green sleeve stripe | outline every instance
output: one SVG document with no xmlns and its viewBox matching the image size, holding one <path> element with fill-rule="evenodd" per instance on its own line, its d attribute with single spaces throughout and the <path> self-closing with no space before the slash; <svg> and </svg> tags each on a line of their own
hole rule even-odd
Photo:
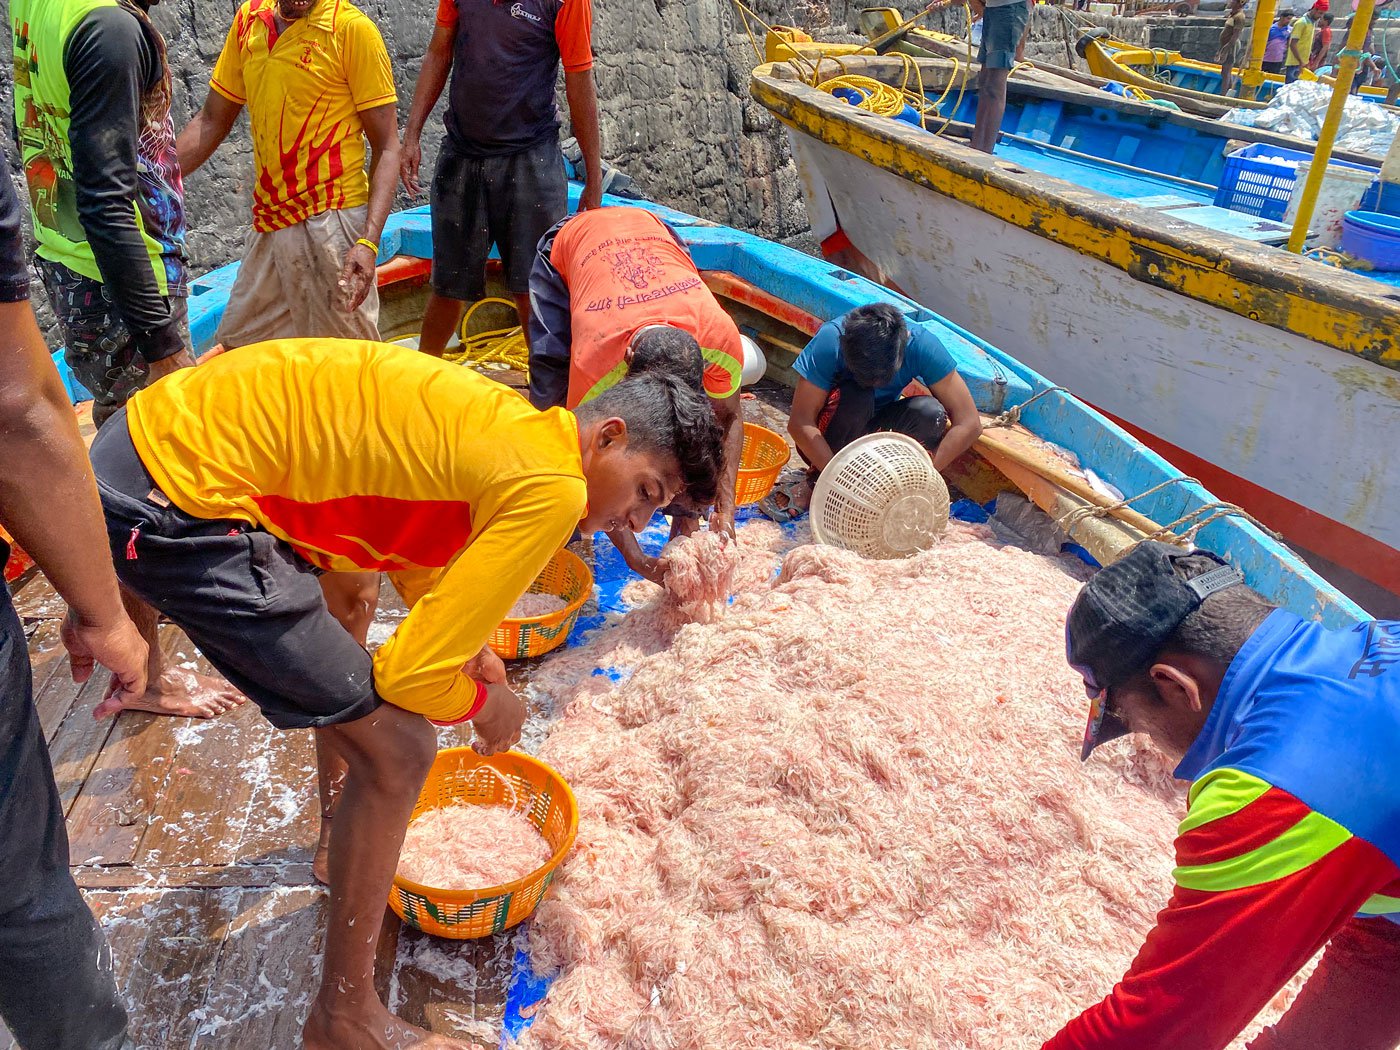
<svg viewBox="0 0 1400 1050">
<path fill-rule="evenodd" d="M 1376 894 L 1367 900 L 1360 910 L 1361 914 L 1373 916 L 1392 915 L 1400 915 L 1400 898 L 1388 896 L 1381 894 Z"/>
<path fill-rule="evenodd" d="M 1238 770 L 1226 768 L 1213 771 L 1195 782 L 1190 790 L 1188 815 L 1180 824 L 1178 834 L 1183 835 L 1210 822 L 1236 813 L 1265 794 L 1272 786 L 1261 779 Z"/>
<path fill-rule="evenodd" d="M 1256 886 L 1288 877 L 1314 864 L 1353 837 L 1347 829 L 1319 813 L 1313 812 L 1269 843 L 1236 857 L 1210 864 L 1175 868 L 1175 882 L 1183 888 L 1208 892 L 1220 892 Z"/>
</svg>

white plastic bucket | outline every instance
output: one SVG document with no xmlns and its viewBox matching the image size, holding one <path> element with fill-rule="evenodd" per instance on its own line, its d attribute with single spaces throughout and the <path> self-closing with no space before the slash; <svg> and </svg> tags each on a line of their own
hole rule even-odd
<svg viewBox="0 0 1400 1050">
<path fill-rule="evenodd" d="M 765 376 L 767 366 L 766 357 L 756 342 L 746 335 L 741 334 L 741 341 L 743 349 L 743 358 L 741 376 L 741 386 L 750 386 L 757 382 Z"/>
<path fill-rule="evenodd" d="M 1341 244 L 1342 226 L 1346 212 L 1357 208 L 1362 197 L 1376 176 L 1374 170 L 1351 168 L 1329 163 L 1319 191 L 1310 225 L 1311 236 L 1307 240 L 1308 247 L 1336 248 Z M 1283 220 L 1285 224 L 1291 224 L 1297 216 L 1310 167 L 1312 161 L 1298 161 L 1297 176 L 1290 201 Z"/>
</svg>

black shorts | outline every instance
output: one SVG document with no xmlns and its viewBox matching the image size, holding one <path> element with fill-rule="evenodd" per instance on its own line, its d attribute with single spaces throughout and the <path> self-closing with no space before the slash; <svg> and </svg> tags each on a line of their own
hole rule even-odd
<svg viewBox="0 0 1400 1050">
<path fill-rule="evenodd" d="M 431 189 L 433 251 L 432 290 L 440 296 L 467 302 L 485 297 L 485 265 L 493 243 L 498 247 L 508 289 L 515 294 L 526 294 L 537 244 L 543 235 L 567 214 L 567 178 L 556 135 L 552 135 L 535 146 L 506 156 L 472 157 L 459 152 L 446 135 L 443 140 Z"/>
<path fill-rule="evenodd" d="M 372 712 L 382 702 L 373 689 L 371 657 L 327 610 L 314 567 L 294 551 L 290 545 L 255 525 L 239 520 L 198 518 L 182 512 L 159 492 L 131 442 L 124 408 L 97 434 L 91 453 L 117 575 L 127 588 L 182 628 L 213 666 L 259 707 L 270 723 L 282 729 L 325 726 L 356 720 Z"/>
<path fill-rule="evenodd" d="M 60 264 L 35 257 L 35 263 L 43 281 L 63 339 L 65 361 L 79 382 L 92 394 L 97 407 L 94 415 L 100 425 L 111 410 L 124 404 L 129 397 L 146 384 L 149 366 L 137 352 L 132 336 L 103 283 L 77 273 Z M 187 302 L 182 294 L 168 299 L 173 318 L 183 327 L 187 317 Z"/>
</svg>

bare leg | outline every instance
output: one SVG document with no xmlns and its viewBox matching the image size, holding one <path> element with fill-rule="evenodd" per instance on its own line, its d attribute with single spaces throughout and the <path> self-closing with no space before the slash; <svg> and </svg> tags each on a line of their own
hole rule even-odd
<svg viewBox="0 0 1400 1050">
<path fill-rule="evenodd" d="M 994 151 L 1006 105 L 1006 86 L 1010 70 L 982 67 L 978 80 L 978 103 L 975 126 L 970 143 L 974 148 L 990 154 Z"/>
<path fill-rule="evenodd" d="M 364 718 L 325 731 L 335 734 L 335 746 L 348 760 L 349 772 L 342 794 L 330 850 L 329 911 L 321 986 L 303 1031 L 305 1050 L 398 1050 L 405 1047 L 464 1048 L 467 1044 L 430 1035 L 391 1015 L 374 990 L 374 958 L 387 898 L 410 815 L 435 754 L 436 738 L 431 725 L 418 716 L 386 704 Z"/>
<path fill-rule="evenodd" d="M 423 319 L 419 345 L 421 351 L 436 357 L 442 357 L 445 349 L 460 322 L 465 306 L 463 301 L 442 297 L 433 292 L 429 298 Z"/>
<path fill-rule="evenodd" d="M 380 580 L 378 572 L 334 572 L 320 577 L 321 588 L 329 611 L 362 647 L 366 645 L 368 630 L 373 621 L 378 602 Z"/>
<path fill-rule="evenodd" d="M 337 572 L 321 577 L 321 587 L 329 610 L 362 647 L 366 645 L 369 627 L 373 620 L 379 593 L 379 574 L 372 572 L 357 573 Z M 313 875 L 320 882 L 327 883 L 332 820 L 347 772 L 346 759 L 336 748 L 334 730 L 314 730 L 317 755 L 321 822 L 319 839 L 313 861 Z"/>
<path fill-rule="evenodd" d="M 243 704 L 246 698 L 223 679 L 196 674 L 190 671 L 169 666 L 160 647 L 157 631 L 158 613 L 123 587 L 120 594 L 126 611 L 148 645 L 148 688 L 141 698 L 120 707 L 104 704 L 97 709 L 97 716 L 113 714 L 120 710 L 137 710 L 151 713 L 186 717 L 213 718 Z"/>
<path fill-rule="evenodd" d="M 528 350 L 530 346 L 529 324 L 531 316 L 531 309 L 529 293 L 513 293 L 513 298 L 516 305 L 519 320 Z"/>
</svg>

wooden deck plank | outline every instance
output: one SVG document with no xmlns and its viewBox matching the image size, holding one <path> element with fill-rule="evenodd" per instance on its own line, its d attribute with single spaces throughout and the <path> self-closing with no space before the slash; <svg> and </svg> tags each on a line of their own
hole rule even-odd
<svg viewBox="0 0 1400 1050">
<path fill-rule="evenodd" d="M 325 924 L 325 892 L 319 888 L 211 891 L 236 901 L 216 966 L 208 973 L 199 1026 L 190 1045 L 193 1050 L 258 1050 L 299 1046 L 301 1029 L 318 985 Z"/>
<path fill-rule="evenodd" d="M 315 746 L 312 730 L 283 731 L 269 726 L 256 754 L 246 757 L 244 766 L 253 770 L 253 781 L 245 825 L 233 851 L 233 860 L 248 863 L 310 863 L 319 832 L 319 800 Z"/>
<path fill-rule="evenodd" d="M 99 891 L 87 895 L 95 911 L 99 911 L 116 959 L 119 990 L 128 1005 L 131 1039 L 137 1047 L 188 1047 L 204 1018 L 201 1009 L 207 983 L 220 958 L 225 937 L 237 913 L 241 890 L 172 889 L 158 890 Z"/>
<path fill-rule="evenodd" d="M 13 595 L 14 606 L 21 620 L 26 623 L 45 620 L 61 620 L 66 613 L 66 604 L 54 589 L 45 575 L 41 572 L 36 572 L 21 583 L 16 589 Z"/>
<path fill-rule="evenodd" d="M 170 778 L 179 734 L 192 720 L 127 711 L 117 716 L 112 730 L 87 775 L 80 792 L 67 813 L 71 851 L 74 862 L 86 865 L 128 865 L 133 863 L 155 808 Z M 180 630 L 168 625 L 159 629 L 160 646 L 171 667 L 190 660 L 193 648 Z"/>
<path fill-rule="evenodd" d="M 432 937 L 407 927 L 399 934 L 394 970 L 389 983 L 387 1003 L 401 1018 L 439 1034 L 474 1040 L 487 1048 L 499 1044 L 505 999 L 514 951 L 512 933 L 460 943 Z"/>
<path fill-rule="evenodd" d="M 105 694 L 107 679 L 106 674 L 95 674 L 80 688 L 69 682 L 64 686 L 76 692 L 49 741 L 49 749 L 61 802 L 66 813 L 74 802 L 113 728 L 113 719 L 95 720 L 92 713 Z M 51 680 L 48 692 L 58 692 L 60 675 Z M 47 697 L 41 702 L 36 699 L 41 709 L 55 700 Z M 59 701 L 66 693 L 59 693 Z M 84 858 L 74 857 L 79 862 Z"/>
<path fill-rule="evenodd" d="M 31 669 L 33 690 L 36 694 L 49 684 L 50 679 L 57 675 L 71 681 L 67 653 L 61 643 L 59 620 L 45 620 L 37 623 L 28 637 L 28 647 Z"/>
<path fill-rule="evenodd" d="M 221 866 L 158 867 L 114 866 L 77 867 L 72 871 L 77 885 L 83 890 L 105 890 L 191 888 L 257 888 L 311 886 L 316 885 L 309 861 L 302 863 L 238 863 Z"/>
<path fill-rule="evenodd" d="M 134 863 L 142 867 L 184 867 L 228 864 L 234 860 L 246 826 L 256 773 L 253 761 L 261 748 L 267 745 L 270 728 L 251 702 L 213 720 L 187 721 L 177 729 L 170 775 L 161 794 L 156 799 Z"/>
</svg>

